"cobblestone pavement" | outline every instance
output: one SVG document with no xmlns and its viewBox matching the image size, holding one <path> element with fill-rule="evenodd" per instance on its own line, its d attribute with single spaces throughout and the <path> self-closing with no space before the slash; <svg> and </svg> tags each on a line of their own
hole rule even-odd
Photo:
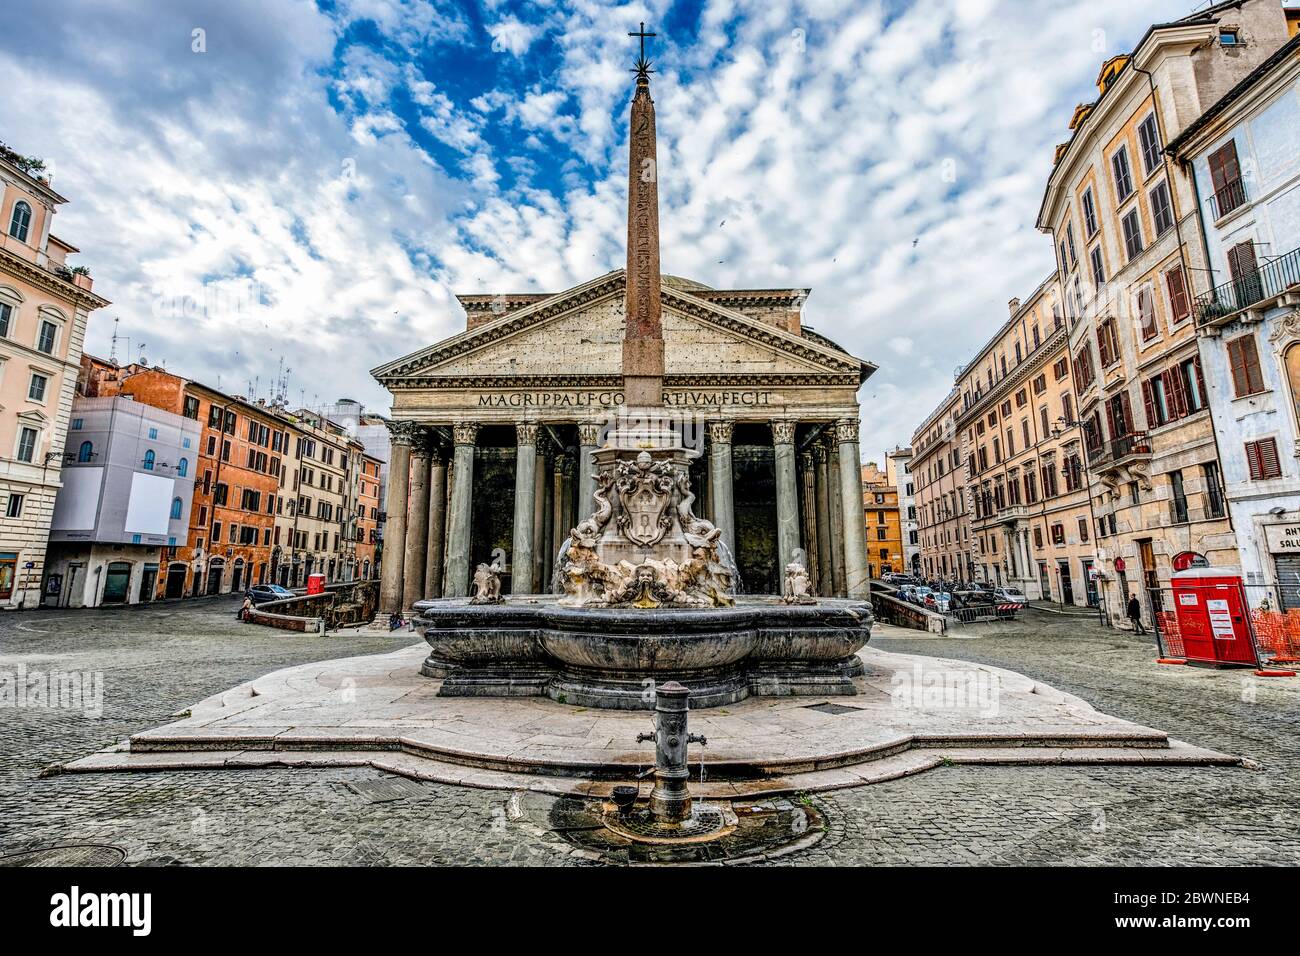
<svg viewBox="0 0 1300 956">
<path fill-rule="evenodd" d="M 355 793 L 349 786 L 394 779 L 370 770 L 248 770 L 37 776 L 44 767 L 100 748 L 128 734 L 167 722 L 172 714 L 207 696 L 277 668 L 322 659 L 388 651 L 412 643 L 412 634 L 306 637 L 236 623 L 236 600 L 219 598 L 107 611 L 27 612 L 0 617 L 0 671 L 102 672 L 105 686 L 102 717 L 49 708 L 0 708 L 0 855 L 60 843 L 105 842 L 123 847 L 131 864 L 585 864 L 559 836 L 519 818 L 509 794 L 423 783 L 380 794 Z M 1099 708 L 1194 743 L 1253 758 L 1261 769 L 1086 767 L 949 767 L 886 784 L 815 796 L 829 818 L 829 833 L 816 847 L 782 859 L 781 864 L 1058 864 L 1300 863 L 1300 710 L 1296 693 L 1240 673 L 1157 667 L 1150 643 L 1083 618 L 1029 611 L 1015 624 L 987 626 L 976 635 L 881 640 L 883 649 L 938 655 L 1009 667 L 1081 696 Z"/>
</svg>

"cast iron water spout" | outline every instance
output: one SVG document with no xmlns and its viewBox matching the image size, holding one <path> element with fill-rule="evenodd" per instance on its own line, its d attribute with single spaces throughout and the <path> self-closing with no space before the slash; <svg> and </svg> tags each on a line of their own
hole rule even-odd
<svg viewBox="0 0 1300 956">
<path fill-rule="evenodd" d="M 655 784 L 651 794 L 650 811 L 653 818 L 658 822 L 679 823 L 691 817 L 692 800 L 688 786 L 688 744 L 695 743 L 705 746 L 707 741 L 704 735 L 688 734 L 689 689 L 675 681 L 670 681 L 657 687 L 655 701 L 656 733 L 638 735 L 638 743 L 654 739 L 656 746 L 655 769 Z"/>
</svg>

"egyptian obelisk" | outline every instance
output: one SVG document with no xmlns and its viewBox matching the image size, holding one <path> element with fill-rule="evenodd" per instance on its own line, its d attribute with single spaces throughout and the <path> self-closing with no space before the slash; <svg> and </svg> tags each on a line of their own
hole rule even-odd
<svg viewBox="0 0 1300 956">
<path fill-rule="evenodd" d="M 631 109 L 626 281 L 626 322 L 622 361 L 625 405 L 630 408 L 660 408 L 663 401 L 664 347 L 662 334 L 655 114 L 649 88 L 649 65 L 644 56 L 644 38 L 655 34 L 646 34 L 642 23 L 641 36 L 642 54 L 636 65 L 636 87 Z"/>
</svg>

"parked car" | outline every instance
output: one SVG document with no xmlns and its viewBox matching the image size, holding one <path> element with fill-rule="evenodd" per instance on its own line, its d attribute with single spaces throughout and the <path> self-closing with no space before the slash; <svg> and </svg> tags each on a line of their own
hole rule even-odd
<svg viewBox="0 0 1300 956">
<path fill-rule="evenodd" d="M 994 599 L 990 593 L 977 588 L 952 591 L 952 602 L 956 607 L 969 608 L 991 607 Z"/>
<path fill-rule="evenodd" d="M 246 595 L 254 605 L 296 597 L 294 592 L 281 586 L 272 584 L 253 585 L 247 590 Z"/>
<path fill-rule="evenodd" d="M 932 610 L 945 614 L 950 611 L 952 604 L 952 597 L 950 593 L 942 591 L 935 591 L 925 596 L 925 606 Z"/>
<path fill-rule="evenodd" d="M 1026 606 L 1028 602 L 1026 595 L 1018 589 L 1009 587 L 999 587 L 994 592 L 995 600 L 999 603 L 1009 603 L 1016 604 L 1022 607 Z"/>
</svg>

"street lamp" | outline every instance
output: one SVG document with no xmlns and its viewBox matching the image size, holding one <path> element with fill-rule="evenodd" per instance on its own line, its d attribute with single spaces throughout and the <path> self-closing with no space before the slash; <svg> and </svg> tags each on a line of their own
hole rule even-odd
<svg viewBox="0 0 1300 956">
<path fill-rule="evenodd" d="M 1091 482 L 1087 464 L 1086 446 L 1079 457 L 1084 483 L 1093 535 L 1095 536 L 1099 527 L 1095 512 L 1091 490 Z M 1084 422 L 1069 420 L 1062 416 L 1053 421 L 1051 432 L 1052 438 L 1058 440 L 1068 431 L 1078 429 L 1083 434 L 1087 426 Z M 1098 609 L 1099 623 L 1104 626 L 1108 626 L 1100 584 L 1098 588 Z"/>
</svg>

